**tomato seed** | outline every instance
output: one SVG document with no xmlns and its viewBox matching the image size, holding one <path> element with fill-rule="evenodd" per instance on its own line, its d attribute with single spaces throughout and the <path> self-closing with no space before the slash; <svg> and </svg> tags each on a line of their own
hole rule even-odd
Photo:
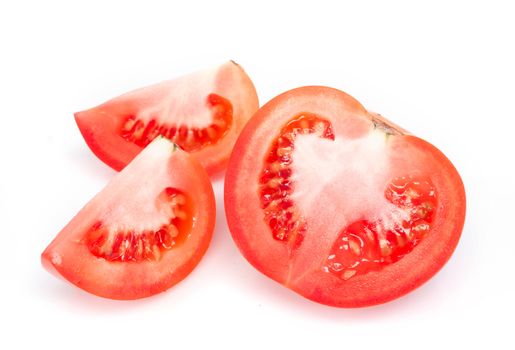
<svg viewBox="0 0 515 350">
<path fill-rule="evenodd" d="M 161 135 L 171 140 L 185 150 L 189 152 L 197 151 L 209 144 L 213 144 L 221 140 L 230 129 L 232 124 L 233 114 L 232 104 L 226 99 L 215 94 L 210 94 L 207 98 L 207 104 L 211 111 L 213 118 L 212 124 L 205 128 L 189 128 L 183 125 L 175 126 L 164 124 L 159 124 L 155 119 L 151 119 L 148 124 L 134 116 L 128 116 L 123 123 L 119 131 L 119 135 L 129 142 L 133 143 L 141 147 L 145 147 L 158 136 Z"/>
<path fill-rule="evenodd" d="M 359 243 L 356 242 L 356 240 L 352 239 L 350 241 L 349 239 L 349 244 L 350 250 L 354 255 L 359 256 L 361 253 L 361 249 Z"/>
<path fill-rule="evenodd" d="M 316 115 L 308 113 L 303 113 L 286 123 L 272 144 L 265 158 L 265 165 L 260 175 L 260 186 L 261 206 L 264 210 L 264 218 L 272 232 L 273 239 L 289 243 L 293 250 L 298 249 L 303 242 L 306 225 L 297 212 L 293 201 L 288 198 L 293 190 L 290 178 L 292 174 L 291 166 L 295 140 L 297 136 L 315 133 L 319 136 L 334 139 L 330 123 Z"/>
<path fill-rule="evenodd" d="M 90 252 L 97 257 L 112 261 L 120 261 L 125 262 L 134 261 L 151 260 L 151 261 L 160 259 L 164 251 L 171 249 L 180 241 L 184 240 L 191 227 L 191 219 L 189 219 L 191 210 L 191 205 L 187 196 L 179 190 L 170 187 L 164 189 L 158 197 L 157 201 L 165 202 L 170 208 L 167 212 L 171 215 L 169 224 L 163 225 L 155 230 L 144 230 L 141 232 L 130 231 L 126 232 L 118 230 L 112 231 L 100 221 L 93 224 L 85 237 L 85 242 Z"/>
<path fill-rule="evenodd" d="M 347 269 L 342 273 L 341 277 L 343 280 L 347 280 L 354 276 L 357 272 L 356 270 L 351 269 Z"/>
<path fill-rule="evenodd" d="M 379 270 L 383 267 L 397 261 L 413 250 L 416 246 L 430 231 L 433 214 L 437 199 L 434 187 L 428 179 L 421 179 L 411 176 L 402 176 L 394 179 L 387 187 L 385 194 L 385 198 L 407 214 L 410 219 L 406 219 L 401 215 L 392 217 L 393 222 L 388 226 L 382 221 L 371 223 L 365 220 L 361 220 L 353 223 L 344 228 L 335 242 L 321 270 L 337 275 L 344 280 L 375 270 Z M 345 269 L 344 274 L 340 272 Z"/>
</svg>

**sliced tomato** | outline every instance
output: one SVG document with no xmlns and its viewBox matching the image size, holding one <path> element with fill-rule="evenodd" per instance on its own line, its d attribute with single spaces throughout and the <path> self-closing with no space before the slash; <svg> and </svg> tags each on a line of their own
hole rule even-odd
<svg viewBox="0 0 515 350">
<path fill-rule="evenodd" d="M 115 299 L 133 299 L 146 297 L 166 290 L 189 274 L 199 262 L 210 242 L 215 220 L 215 204 L 213 192 L 208 175 L 198 161 L 165 138 L 157 138 L 84 207 L 57 236 L 42 254 L 42 263 L 48 270 L 61 276 L 82 289 L 99 296 Z"/>
<path fill-rule="evenodd" d="M 237 136 L 247 121 L 258 108 L 258 98 L 251 80 L 241 67 L 232 61 L 215 68 L 195 73 L 136 90 L 122 95 L 91 109 L 76 113 L 75 120 L 87 144 L 96 155 L 109 166 L 118 171 L 125 167 L 136 155 L 158 135 L 165 136 L 198 159 L 208 172 L 212 174 L 224 169 Z"/>
<path fill-rule="evenodd" d="M 465 192 L 460 176 L 449 160 L 436 148 L 427 142 L 410 134 L 378 115 L 368 112 L 355 99 L 340 91 L 325 87 L 304 87 L 289 91 L 273 99 L 259 110 L 245 127 L 236 143 L 227 170 L 225 184 L 225 206 L 229 228 L 238 247 L 249 262 L 261 272 L 309 299 L 332 306 L 357 307 L 382 303 L 399 297 L 424 283 L 444 265 L 456 247 L 463 227 L 465 212 Z"/>
</svg>

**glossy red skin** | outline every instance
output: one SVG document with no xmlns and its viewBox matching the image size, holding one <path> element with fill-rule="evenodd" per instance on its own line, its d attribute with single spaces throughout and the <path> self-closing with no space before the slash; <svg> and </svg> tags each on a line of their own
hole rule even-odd
<svg viewBox="0 0 515 350">
<path fill-rule="evenodd" d="M 217 86 L 209 93 L 214 93 L 228 99 L 233 109 L 233 125 L 221 140 L 192 153 L 200 162 L 209 174 L 213 175 L 225 169 L 233 146 L 240 132 L 248 120 L 259 107 L 258 97 L 253 84 L 249 77 L 241 67 L 232 60 L 218 67 L 215 85 Z M 98 158 L 118 172 L 125 167 L 143 148 L 122 138 L 118 133 L 123 124 L 125 115 L 133 113 L 138 107 L 137 103 L 133 103 L 129 100 L 122 103 L 117 102 L 118 97 L 104 103 L 96 107 L 83 111 L 75 113 L 75 120 L 88 146 Z M 131 92 L 137 94 L 138 90 Z M 156 86 L 148 86 L 152 88 Z"/>
<path fill-rule="evenodd" d="M 288 119 L 302 112 L 310 112 L 329 118 L 335 128 L 337 138 L 339 134 L 338 116 L 343 114 L 353 116 L 356 125 L 345 129 L 349 138 L 357 137 L 369 127 L 374 114 L 368 112 L 352 97 L 338 90 L 317 86 L 299 88 L 283 93 L 264 105 L 250 120 L 237 141 L 228 166 L 225 182 L 225 206 L 228 225 L 235 243 L 248 261 L 259 271 L 303 296 L 316 302 L 337 307 L 361 307 L 379 304 L 395 299 L 417 288 L 433 276 L 448 260 L 454 251 L 460 237 L 464 222 L 466 205 L 465 192 L 460 176 L 449 160 L 436 148 L 424 140 L 408 134 L 403 130 L 391 124 L 397 135 L 390 135 L 393 152 L 396 156 L 391 160 L 402 169 L 405 156 L 419 160 L 421 174 L 429 174 L 439 194 L 439 203 L 431 231 L 410 253 L 398 261 L 385 267 L 381 270 L 354 277 L 346 281 L 307 264 L 291 274 L 288 247 L 283 243 L 273 239 L 269 228 L 264 221 L 258 193 L 259 174 L 272 139 Z M 311 256 L 301 257 L 303 261 L 322 261 L 327 253 L 318 251 Z M 327 242 L 326 247 L 332 246 L 332 242 Z"/>
<path fill-rule="evenodd" d="M 168 168 L 170 185 L 181 190 L 192 198 L 195 204 L 193 215 L 196 219 L 196 225 L 192 228 L 190 236 L 181 244 L 162 254 L 161 259 L 157 261 L 125 262 L 115 261 L 111 262 L 93 255 L 89 250 L 83 240 L 85 235 L 98 218 L 98 205 L 115 190 L 109 185 L 86 205 L 63 229 L 44 251 L 41 257 L 42 264 L 49 272 L 68 281 L 87 292 L 106 298 L 124 300 L 144 298 L 165 291 L 183 279 L 197 266 L 209 245 L 215 222 L 215 204 L 213 191 L 208 175 L 199 163 L 184 151 L 176 150 L 159 166 Z M 141 178 L 152 177 L 152 169 L 144 169 L 149 172 L 141 173 Z M 144 170 L 127 167 L 124 171 L 133 171 Z M 123 189 L 129 191 L 135 189 Z"/>
</svg>

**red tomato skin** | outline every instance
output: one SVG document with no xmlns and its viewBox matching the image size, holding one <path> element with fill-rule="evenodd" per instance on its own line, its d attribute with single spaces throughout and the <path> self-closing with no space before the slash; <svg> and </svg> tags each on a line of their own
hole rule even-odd
<svg viewBox="0 0 515 350">
<path fill-rule="evenodd" d="M 291 289 L 313 301 L 334 307 L 353 308 L 372 306 L 389 302 L 409 293 L 422 285 L 432 278 L 448 261 L 457 247 L 464 226 L 466 209 L 466 197 L 463 182 L 454 166 L 441 151 L 431 144 L 420 138 L 409 135 L 410 142 L 420 148 L 431 152 L 438 160 L 443 168 L 443 172 L 449 176 L 448 181 L 454 185 L 450 188 L 454 191 L 446 197 L 446 203 L 441 203 L 440 207 L 445 207 L 447 211 L 442 220 L 444 227 L 434 228 L 446 233 L 445 244 L 442 244 L 440 235 L 429 235 L 408 255 L 394 264 L 386 267 L 380 272 L 370 272 L 369 278 L 358 280 L 340 281 L 347 286 L 338 286 L 348 292 L 336 298 L 326 289 L 313 285 L 307 276 L 296 284 L 291 286 Z M 398 279 L 399 274 L 403 276 L 402 280 Z M 417 261 L 425 261 L 418 265 Z M 427 256 L 432 256 L 428 261 Z M 311 290 L 307 295 L 306 290 Z"/>
<path fill-rule="evenodd" d="M 137 96 L 139 91 L 144 92 L 154 88 L 159 85 L 176 84 L 174 80 L 168 82 L 164 82 L 139 89 L 114 98 L 96 107 L 75 113 L 74 117 L 77 125 L 88 146 L 97 157 L 116 171 L 122 170 L 143 148 L 133 143 L 127 141 L 117 134 L 123 124 L 122 115 L 131 114 L 136 108 L 129 99 L 120 103 L 126 96 L 132 95 Z M 233 146 L 241 130 L 248 120 L 259 107 L 258 97 L 254 86 L 250 78 L 240 65 L 230 60 L 218 67 L 214 90 L 206 93 L 206 99 L 208 93 L 216 93 L 230 101 L 233 111 L 233 124 L 229 130 L 219 142 L 212 144 L 192 153 L 200 162 L 211 176 L 217 174 L 225 169 Z"/>
<path fill-rule="evenodd" d="M 338 107 L 330 107 L 342 112 L 357 116 L 369 121 L 374 114 L 370 113 L 352 97 L 336 89 L 318 86 L 308 86 L 291 90 L 276 97 L 259 109 L 241 133 L 231 156 L 226 174 L 224 200 L 228 225 L 234 241 L 245 258 L 260 272 L 308 299 L 329 306 L 351 308 L 371 306 L 391 301 L 421 286 L 442 268 L 452 255 L 460 238 L 465 219 L 466 201 L 464 185 L 456 169 L 443 153 L 429 143 L 408 133 L 392 123 L 391 126 L 403 134 L 395 137 L 399 140 L 393 147 L 402 153 L 407 147 L 411 150 L 427 154 L 433 164 L 438 164 L 439 168 L 435 170 L 436 175 L 432 175 L 437 187 L 446 191 L 441 195 L 437 222 L 431 231 L 436 233 L 427 237 L 410 253 L 395 263 L 388 266 L 377 272 L 372 272 L 343 281 L 329 274 L 314 270 L 307 272 L 299 278 L 292 277 L 289 272 L 288 250 L 285 246 L 269 238 L 270 234 L 268 227 L 262 223 L 262 215 L 259 207 L 251 197 L 257 197 L 257 182 L 256 159 L 248 160 L 250 148 L 260 157 L 269 147 L 267 135 L 274 135 L 288 118 L 278 115 L 287 113 L 285 105 L 310 105 L 309 109 L 302 107 L 295 112 L 309 112 L 327 115 L 322 107 L 311 108 L 317 103 L 308 101 L 317 101 L 321 96 L 333 101 Z M 361 124 L 356 127 L 346 137 L 358 137 L 363 132 Z M 312 260 L 320 260 L 320 256 L 311 256 Z M 388 121 L 381 117 L 382 122 Z"/>
<path fill-rule="evenodd" d="M 78 213 L 58 234 L 41 255 L 41 261 L 44 268 L 52 274 L 88 292 L 101 297 L 120 300 L 130 300 L 144 298 L 165 291 L 185 278 L 199 263 L 209 246 L 214 228 L 216 212 L 214 196 L 209 177 L 199 162 L 184 151 L 176 150 L 165 160 L 165 164 L 154 164 L 169 169 L 169 183 L 174 186 L 183 190 L 193 198 L 196 204 L 194 216 L 197 221 L 189 236 L 181 245 L 163 253 L 160 261 L 122 262 L 111 262 L 95 257 L 81 240 L 85 233 L 98 218 L 98 204 L 109 198 L 109 186 L 116 177 L 88 203 Z M 153 169 L 147 169 L 151 175 Z M 126 171 L 133 171 L 127 167 Z"/>
</svg>

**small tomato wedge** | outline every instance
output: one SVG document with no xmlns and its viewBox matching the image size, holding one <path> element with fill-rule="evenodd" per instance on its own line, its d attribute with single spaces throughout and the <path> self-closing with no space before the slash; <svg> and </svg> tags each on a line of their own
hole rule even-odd
<svg viewBox="0 0 515 350">
<path fill-rule="evenodd" d="M 88 146 L 102 161 L 117 171 L 122 169 L 146 146 L 159 135 L 167 137 L 184 150 L 194 155 L 211 175 L 224 169 L 236 139 L 245 124 L 258 108 L 258 99 L 253 83 L 241 67 L 232 60 L 215 68 L 195 73 L 129 92 L 93 108 L 75 114 L 75 120 Z"/>
<path fill-rule="evenodd" d="M 80 288 L 99 296 L 115 299 L 136 299 L 150 296 L 168 289 L 189 274 L 199 262 L 209 245 L 215 223 L 215 204 L 213 192 L 208 175 L 198 161 L 165 138 L 159 137 L 148 146 L 68 223 L 42 254 L 42 263 L 49 271 L 60 275 Z"/>
<path fill-rule="evenodd" d="M 225 205 L 228 224 L 235 242 L 248 261 L 261 272 L 305 297 L 317 302 L 338 307 L 362 307 L 386 302 L 408 293 L 432 277 L 449 259 L 457 244 L 463 227 L 466 207 L 464 187 L 459 174 L 449 160 L 436 148 L 427 142 L 410 134 L 378 115 L 367 111 L 355 99 L 340 91 L 325 87 L 304 87 L 289 91 L 273 99 L 259 110 L 245 127 L 236 143 L 227 170 L 225 184 Z"/>
</svg>

